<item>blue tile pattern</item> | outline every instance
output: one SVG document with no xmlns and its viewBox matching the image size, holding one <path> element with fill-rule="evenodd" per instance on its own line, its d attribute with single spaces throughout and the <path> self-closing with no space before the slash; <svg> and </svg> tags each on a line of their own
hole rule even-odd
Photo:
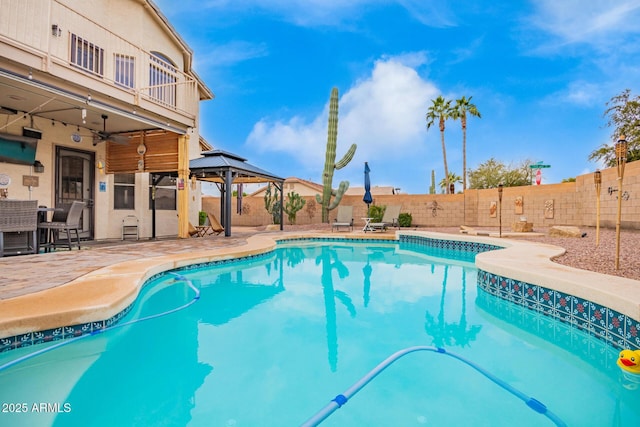
<svg viewBox="0 0 640 427">
<path fill-rule="evenodd" d="M 479 253 L 503 248 L 500 246 L 484 243 L 465 241 L 436 239 L 422 236 L 406 235 L 401 234 L 399 237 L 399 243 L 406 243 L 417 244 L 431 248 L 446 249 L 466 252 Z"/>
<path fill-rule="evenodd" d="M 571 322 L 558 321 L 537 311 L 532 310 L 525 306 L 512 301 L 500 299 L 483 288 L 478 291 L 476 302 L 477 307 L 494 317 L 496 322 L 508 322 L 510 326 L 514 326 L 525 332 L 520 336 L 527 341 L 530 332 L 532 340 L 542 337 L 592 365 L 598 370 L 603 371 L 614 367 L 617 359 L 620 346 L 612 346 L 610 342 L 585 330 L 577 329 Z"/>
<path fill-rule="evenodd" d="M 33 332 L 5 338 L 0 338 L 0 352 L 6 352 L 15 349 L 28 347 L 34 345 L 67 339 L 98 332 L 115 324 L 131 310 L 133 303 L 125 309 L 109 319 L 102 321 L 96 321 L 83 324 L 74 325 L 41 331 Z"/>
<path fill-rule="evenodd" d="M 557 319 L 574 328 L 609 344 L 618 349 L 628 348 L 633 349 L 640 349 L 640 340 L 638 333 L 640 326 L 640 322 L 609 308 L 588 300 L 533 284 L 518 281 L 493 274 L 482 270 L 478 270 L 478 285 L 487 295 L 496 296 L 504 300 L 514 303 L 516 307 L 521 307 L 534 313 L 525 315 L 533 329 L 537 328 L 540 335 L 551 332 L 540 326 L 545 320 L 536 316 L 542 315 L 547 318 Z"/>
</svg>

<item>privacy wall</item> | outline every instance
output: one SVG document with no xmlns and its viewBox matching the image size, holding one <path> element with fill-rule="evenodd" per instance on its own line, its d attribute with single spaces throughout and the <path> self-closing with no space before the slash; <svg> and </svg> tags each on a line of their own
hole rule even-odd
<svg viewBox="0 0 640 427">
<path fill-rule="evenodd" d="M 463 194 L 446 195 L 442 194 L 434 195 L 427 194 L 411 195 L 401 194 L 375 196 L 373 205 L 401 205 L 401 212 L 411 213 L 413 226 L 428 227 L 456 226 L 465 225 L 475 227 L 498 227 L 501 211 L 503 228 L 509 230 L 513 222 L 525 219 L 533 224 L 533 228 L 559 225 L 596 226 L 596 191 L 593 173 L 577 176 L 575 182 L 548 185 L 512 187 L 504 188 L 502 203 L 500 203 L 497 189 L 468 190 Z M 626 165 L 623 183 L 621 228 L 640 229 L 640 160 Z M 600 204 L 601 228 L 615 228 L 618 192 L 617 168 L 601 170 L 602 178 Z M 234 197 L 232 224 L 236 226 L 258 226 L 272 224 L 272 219 L 265 209 L 262 197 L 246 197 L 242 198 L 241 211 Z M 321 208 L 314 198 L 306 196 L 306 206 L 296 214 L 296 224 L 319 224 L 321 220 Z M 354 226 L 362 226 L 367 215 L 367 207 L 360 196 L 344 196 L 340 204 L 353 206 Z M 220 197 L 203 196 L 203 210 L 219 215 L 220 209 Z M 336 217 L 336 209 L 330 212 L 330 221 Z M 289 223 L 285 214 L 285 224 Z"/>
</svg>

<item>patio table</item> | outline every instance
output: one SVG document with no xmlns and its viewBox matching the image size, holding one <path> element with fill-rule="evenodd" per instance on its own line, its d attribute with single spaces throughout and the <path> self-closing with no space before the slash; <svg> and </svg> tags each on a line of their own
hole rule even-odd
<svg viewBox="0 0 640 427">
<path fill-rule="evenodd" d="M 203 226 L 198 225 L 200 226 L 195 226 L 195 227 L 197 231 L 197 236 L 199 237 L 203 237 L 207 235 L 212 234 L 214 233 L 213 229 L 211 225 L 201 225 Z"/>
</svg>

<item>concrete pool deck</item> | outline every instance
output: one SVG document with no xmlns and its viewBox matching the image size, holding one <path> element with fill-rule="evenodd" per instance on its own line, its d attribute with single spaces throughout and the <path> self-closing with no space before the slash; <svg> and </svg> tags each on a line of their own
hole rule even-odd
<svg viewBox="0 0 640 427">
<path fill-rule="evenodd" d="M 130 305 L 147 279 L 160 272 L 192 264 L 251 255 L 267 251 L 274 247 L 276 239 L 303 237 L 344 237 L 374 239 L 396 239 L 396 232 L 379 233 L 311 231 L 297 232 L 269 232 L 248 228 L 234 228 L 231 237 L 212 237 L 170 240 L 95 243 L 80 251 L 63 251 L 45 254 L 0 258 L 0 338 L 31 332 L 109 319 Z M 477 257 L 476 262 L 479 268 L 498 275 L 537 284 L 597 302 L 635 319 L 640 319 L 640 282 L 563 266 L 549 261 L 553 257 L 562 254 L 564 250 L 558 247 L 529 241 L 422 231 L 404 231 L 434 238 L 473 241 L 508 246 L 506 250 L 486 252 Z"/>
</svg>

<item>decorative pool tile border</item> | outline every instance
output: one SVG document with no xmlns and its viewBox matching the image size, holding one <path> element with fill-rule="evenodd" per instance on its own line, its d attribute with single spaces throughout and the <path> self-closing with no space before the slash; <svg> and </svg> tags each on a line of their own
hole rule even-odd
<svg viewBox="0 0 640 427">
<path fill-rule="evenodd" d="M 489 294 L 511 302 L 517 305 L 559 320 L 603 341 L 619 349 L 640 349 L 640 322 L 612 309 L 588 300 L 537 285 L 504 277 L 479 269 L 478 274 L 478 286 Z"/>
<path fill-rule="evenodd" d="M 134 304 L 131 304 L 123 310 L 107 320 L 97 321 L 45 330 L 41 331 L 31 332 L 10 337 L 0 338 L 0 354 L 15 349 L 29 347 L 34 345 L 74 338 L 88 334 L 96 333 L 114 325 L 130 312 Z"/>
<path fill-rule="evenodd" d="M 404 243 L 417 244 L 431 248 L 471 252 L 475 254 L 492 250 L 502 249 L 504 247 L 501 246 L 478 242 L 470 241 L 447 240 L 431 238 L 423 236 L 409 235 L 400 234 L 399 239 L 400 243 Z"/>
<path fill-rule="evenodd" d="M 511 327 L 519 329 L 524 335 L 525 339 L 537 340 L 545 340 L 589 363 L 600 371 L 615 368 L 619 350 L 605 341 L 566 322 L 554 320 L 541 312 L 534 311 L 523 305 L 516 304 L 506 299 L 498 298 L 493 294 L 480 289 L 476 298 L 476 305 L 499 322 L 503 322 Z"/>
<path fill-rule="evenodd" d="M 399 241 L 395 239 L 381 238 L 368 238 L 348 237 L 306 237 L 286 238 L 276 239 L 276 243 L 285 243 L 305 241 L 308 242 L 329 242 L 342 243 L 346 242 L 355 243 L 396 243 Z"/>
</svg>

